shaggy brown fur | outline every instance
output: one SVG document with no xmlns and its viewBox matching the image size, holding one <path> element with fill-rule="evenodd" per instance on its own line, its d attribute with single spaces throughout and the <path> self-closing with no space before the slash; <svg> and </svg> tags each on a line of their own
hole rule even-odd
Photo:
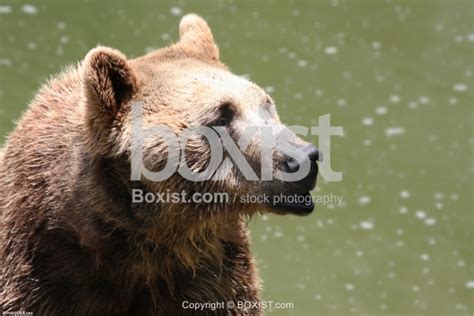
<svg viewBox="0 0 474 316">
<path fill-rule="evenodd" d="M 155 123 L 165 124 L 177 132 L 192 124 L 204 124 L 215 116 L 221 104 L 232 103 L 240 118 L 233 125 L 233 133 L 238 135 L 238 128 L 256 112 L 256 106 L 270 100 L 263 90 L 246 80 L 231 74 L 219 60 L 219 53 L 206 22 L 196 15 L 187 15 L 181 22 L 179 43 L 130 61 L 121 52 L 103 47 L 94 48 L 78 66 L 69 68 L 46 84 L 38 93 L 15 130 L 9 137 L 0 160 L 0 307 L 2 311 L 25 311 L 40 315 L 177 315 L 194 313 L 182 308 L 182 302 L 250 301 L 258 302 L 259 282 L 251 255 L 245 221 L 255 210 L 255 205 L 221 204 L 132 204 L 131 192 L 135 187 L 147 191 L 226 192 L 232 194 L 266 191 L 266 186 L 246 182 L 235 171 L 223 181 L 195 183 L 184 180 L 177 175 L 164 182 L 130 181 L 130 105 L 134 100 L 143 102 L 144 125 Z M 159 168 L 167 152 L 158 140 L 152 140 L 144 147 L 144 161 L 149 169 Z M 209 147 L 197 140 L 189 145 L 189 165 L 201 170 L 209 156 Z M 199 313 L 261 315 L 261 309 L 240 310 L 232 308 Z"/>
</svg>

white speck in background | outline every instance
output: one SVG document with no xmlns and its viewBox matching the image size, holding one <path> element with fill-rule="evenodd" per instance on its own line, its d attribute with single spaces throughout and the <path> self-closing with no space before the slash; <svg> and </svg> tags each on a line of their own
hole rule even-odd
<svg viewBox="0 0 474 316">
<path fill-rule="evenodd" d="M 400 197 L 404 199 L 406 199 L 410 197 L 411 195 L 409 191 L 404 190 L 400 192 Z"/>
<path fill-rule="evenodd" d="M 33 50 L 37 48 L 37 43 L 35 42 L 28 42 L 27 45 L 28 48 Z"/>
<path fill-rule="evenodd" d="M 373 42 L 372 43 L 372 48 L 375 49 L 380 49 L 382 45 L 380 42 L 375 41 Z"/>
<path fill-rule="evenodd" d="M 0 58 L 0 66 L 8 66 L 6 67 L 12 66 L 12 63 L 10 59 L 6 58 Z"/>
<path fill-rule="evenodd" d="M 441 192 L 435 192 L 434 197 L 435 199 L 439 200 L 444 198 L 444 194 Z"/>
<path fill-rule="evenodd" d="M 268 93 L 273 93 L 275 90 L 276 89 L 272 86 L 267 86 L 266 88 L 265 86 L 265 91 Z"/>
<path fill-rule="evenodd" d="M 410 107 L 408 108 L 415 109 L 418 107 L 418 103 L 415 101 L 410 101 L 408 105 Z"/>
<path fill-rule="evenodd" d="M 297 64 L 298 66 L 303 68 L 307 66 L 307 61 L 303 60 L 299 60 Z"/>
<path fill-rule="evenodd" d="M 379 115 L 385 115 L 388 111 L 386 107 L 380 106 L 381 107 L 377 107 L 375 110 L 375 112 Z"/>
<path fill-rule="evenodd" d="M 470 280 L 466 282 L 466 287 L 470 289 L 474 289 L 474 280 Z"/>
<path fill-rule="evenodd" d="M 12 10 L 11 6 L 7 5 L 0 5 L 0 14 L 8 14 L 12 12 Z"/>
<path fill-rule="evenodd" d="M 417 218 L 422 219 L 424 219 L 426 217 L 426 213 L 422 210 L 417 210 L 415 214 Z"/>
<path fill-rule="evenodd" d="M 464 92 L 468 90 L 466 89 L 468 89 L 466 84 L 462 83 L 457 83 L 453 85 L 453 90 L 457 92 Z"/>
<path fill-rule="evenodd" d="M 390 102 L 395 103 L 399 103 L 400 101 L 400 97 L 397 95 L 394 95 L 390 96 Z"/>
<path fill-rule="evenodd" d="M 330 55 L 336 54 L 338 50 L 337 47 L 326 47 L 325 50 L 325 54 Z"/>
<path fill-rule="evenodd" d="M 170 9 L 170 13 L 175 16 L 180 16 L 182 13 L 182 9 L 176 6 L 175 6 Z"/>
<path fill-rule="evenodd" d="M 435 26 L 435 30 L 438 32 L 440 32 L 444 30 L 444 25 L 440 24 L 439 24 Z"/>
<path fill-rule="evenodd" d="M 362 119 L 362 125 L 366 126 L 370 126 L 373 125 L 374 121 L 373 118 L 369 117 L 366 117 Z"/>
<path fill-rule="evenodd" d="M 454 41 L 458 43 L 462 43 L 464 40 L 463 36 L 459 34 L 454 37 Z"/>
<path fill-rule="evenodd" d="M 61 42 L 59 43 L 66 44 L 69 42 L 69 37 L 67 36 L 61 36 L 59 40 Z"/>
<path fill-rule="evenodd" d="M 343 106 L 347 105 L 347 101 L 344 99 L 338 99 L 336 102 L 338 106 Z"/>
<path fill-rule="evenodd" d="M 62 21 L 59 21 L 56 25 L 56 27 L 60 30 L 64 30 L 66 27 L 66 23 Z"/>
<path fill-rule="evenodd" d="M 430 218 L 432 217 L 428 218 L 425 220 L 425 224 L 429 226 L 435 225 L 436 223 L 436 219 L 434 218 Z"/>
<path fill-rule="evenodd" d="M 385 129 L 385 132 L 386 136 L 390 137 L 392 136 L 401 135 L 405 133 L 405 129 L 402 127 L 392 127 Z"/>
<path fill-rule="evenodd" d="M 458 101 L 456 97 L 451 97 L 448 99 L 448 103 L 451 105 L 453 105 L 457 104 Z"/>
<path fill-rule="evenodd" d="M 421 96 L 419 99 L 419 101 L 421 104 L 425 104 L 429 103 L 430 100 L 429 97 L 425 96 Z"/>
<path fill-rule="evenodd" d="M 349 283 L 345 285 L 346 290 L 351 291 L 354 289 L 354 285 Z"/>
<path fill-rule="evenodd" d="M 371 200 L 372 199 L 368 196 L 360 196 L 358 200 L 359 204 L 364 205 L 368 204 Z"/>
<path fill-rule="evenodd" d="M 400 240 L 396 242 L 396 246 L 398 247 L 402 247 L 406 244 L 402 241 Z"/>
<path fill-rule="evenodd" d="M 274 237 L 279 238 L 283 237 L 283 233 L 280 231 L 276 231 L 273 233 Z"/>
<path fill-rule="evenodd" d="M 372 230 L 374 228 L 374 224 L 370 221 L 364 221 L 359 224 L 359 225 L 362 229 L 367 230 Z"/>
<path fill-rule="evenodd" d="M 36 6 L 30 4 L 26 4 L 22 6 L 22 10 L 25 14 L 34 15 L 38 13 L 38 10 Z"/>
<path fill-rule="evenodd" d="M 457 263 L 457 266 L 460 267 L 464 267 L 465 266 L 465 262 L 463 260 L 459 260 Z"/>
</svg>

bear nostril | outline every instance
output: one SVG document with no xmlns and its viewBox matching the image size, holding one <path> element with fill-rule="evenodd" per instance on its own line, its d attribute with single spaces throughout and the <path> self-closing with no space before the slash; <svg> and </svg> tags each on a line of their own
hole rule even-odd
<svg viewBox="0 0 474 316">
<path fill-rule="evenodd" d="M 303 148 L 303 150 L 307 155 L 311 162 L 315 163 L 318 161 L 320 161 L 320 153 L 318 149 L 314 145 L 310 144 L 309 144 Z"/>
<path fill-rule="evenodd" d="M 292 172 L 296 172 L 299 168 L 299 163 L 296 159 L 290 158 L 289 158 L 286 163 L 288 168 L 288 171 L 294 173 Z"/>
<path fill-rule="evenodd" d="M 301 149 L 301 150 L 308 158 L 312 164 L 316 164 L 317 161 L 322 161 L 322 156 L 318 149 L 314 146 L 314 145 L 310 144 Z M 297 172 L 300 166 L 300 163 L 295 159 L 291 157 L 290 156 L 286 162 L 287 171 L 292 173 Z"/>
</svg>

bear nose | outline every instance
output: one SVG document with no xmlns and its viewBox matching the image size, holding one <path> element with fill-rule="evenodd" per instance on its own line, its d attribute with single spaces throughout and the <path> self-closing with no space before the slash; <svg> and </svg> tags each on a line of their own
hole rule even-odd
<svg viewBox="0 0 474 316">
<path fill-rule="evenodd" d="M 318 148 L 311 144 L 309 144 L 303 148 L 303 150 L 307 155 L 312 163 L 317 163 L 315 162 L 319 161 L 320 155 Z"/>
<path fill-rule="evenodd" d="M 311 163 L 314 164 L 319 160 L 320 156 L 319 150 L 313 145 L 311 144 L 307 144 L 302 150 L 307 156 Z M 291 158 L 290 157 L 286 163 L 289 170 L 287 171 L 292 172 L 296 172 L 299 168 L 299 162 L 295 159 Z"/>
</svg>

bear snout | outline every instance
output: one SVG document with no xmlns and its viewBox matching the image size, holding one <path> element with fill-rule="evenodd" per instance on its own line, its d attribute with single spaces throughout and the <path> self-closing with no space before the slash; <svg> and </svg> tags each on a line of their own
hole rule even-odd
<svg viewBox="0 0 474 316">
<path fill-rule="evenodd" d="M 316 180 L 318 172 L 318 167 L 317 163 L 320 159 L 320 153 L 317 147 L 311 144 L 304 145 L 304 147 L 300 149 L 301 153 L 308 159 L 310 163 L 310 167 L 309 171 L 306 176 L 302 179 L 295 183 L 297 187 L 297 192 L 305 192 L 310 191 L 314 188 L 316 184 Z M 290 173 L 294 173 L 298 171 L 301 167 L 299 161 L 292 157 L 288 157 L 288 158 L 284 163 L 284 168 L 286 172 Z"/>
</svg>

